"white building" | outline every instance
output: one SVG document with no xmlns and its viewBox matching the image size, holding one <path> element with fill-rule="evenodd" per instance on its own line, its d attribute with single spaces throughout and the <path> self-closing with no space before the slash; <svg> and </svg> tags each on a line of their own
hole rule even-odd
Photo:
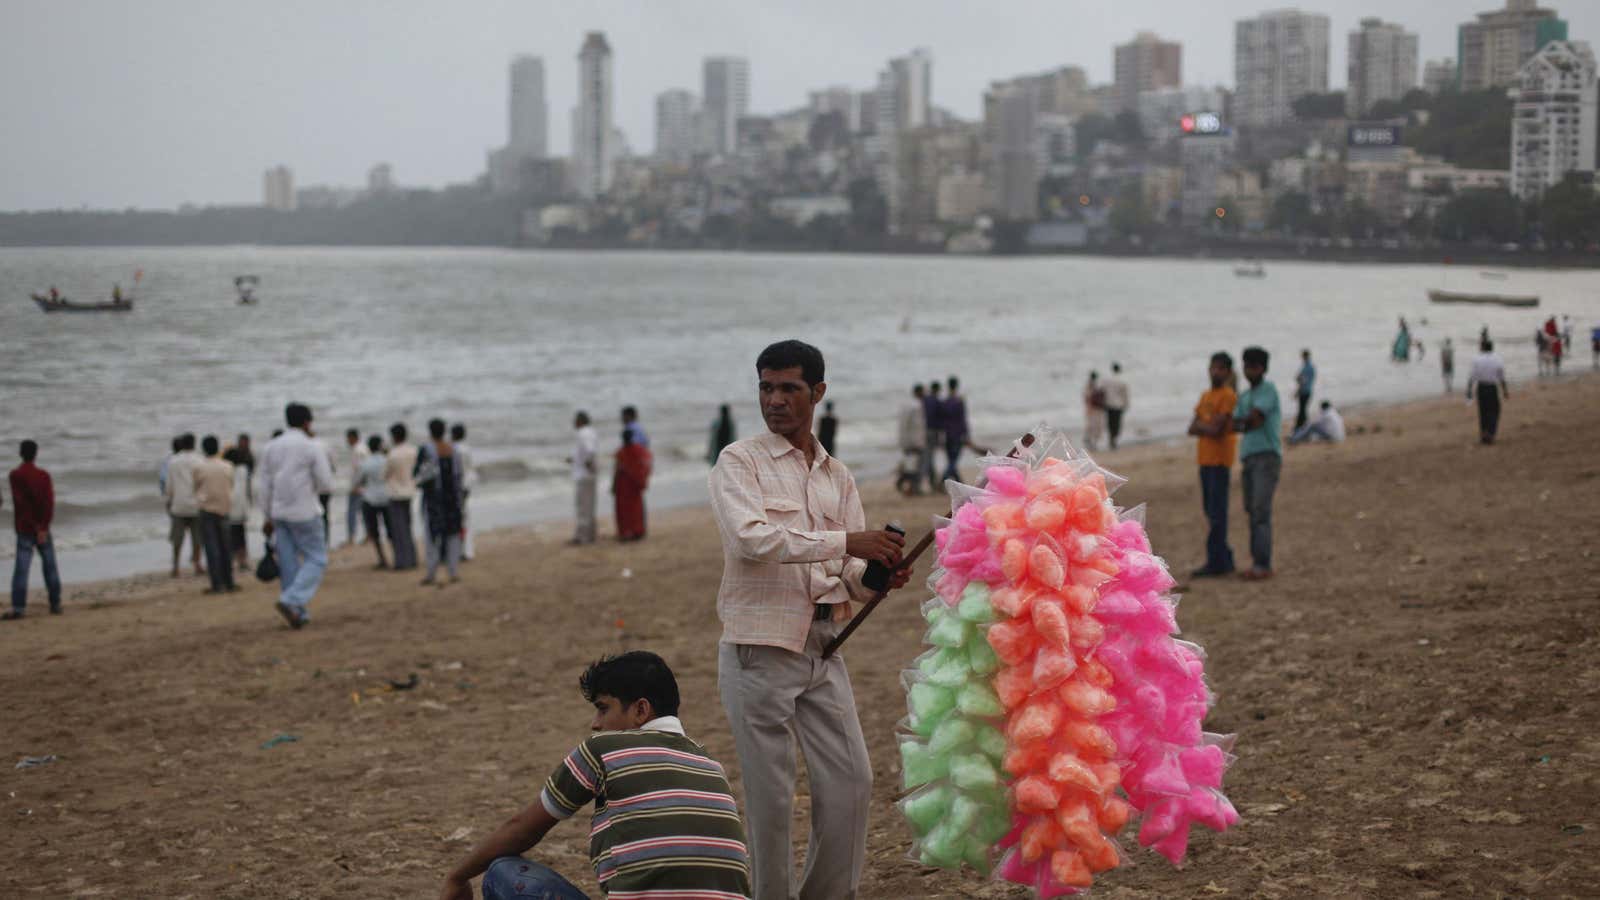
<svg viewBox="0 0 1600 900">
<path fill-rule="evenodd" d="M 614 148 L 612 144 L 614 109 L 613 103 L 612 54 L 603 32 L 589 32 L 579 53 L 578 104 L 573 111 L 572 152 L 574 185 L 580 196 L 588 200 L 604 194 L 610 187 L 613 175 Z"/>
<path fill-rule="evenodd" d="M 1597 90 L 1596 58 L 1587 42 L 1555 41 L 1548 43 L 1523 65 L 1518 75 L 1512 123 L 1511 169 L 1512 191 L 1521 200 L 1535 200 L 1571 172 L 1592 176 L 1596 168 Z"/>
<path fill-rule="evenodd" d="M 1148 140 L 1157 145 L 1182 137 L 1181 119 L 1186 115 L 1200 113 L 1214 113 L 1220 116 L 1225 105 L 1222 89 L 1201 87 L 1179 87 L 1142 92 L 1139 97 L 1137 108 L 1142 131 Z"/>
<path fill-rule="evenodd" d="M 384 194 L 395 190 L 395 184 L 392 165 L 388 163 L 379 163 L 369 169 L 367 180 L 367 190 L 369 194 Z"/>
<path fill-rule="evenodd" d="M 703 64 L 703 116 L 706 143 L 705 149 L 714 154 L 732 155 L 738 148 L 738 120 L 749 113 L 749 64 L 746 59 L 728 56 L 707 57 Z"/>
<path fill-rule="evenodd" d="M 661 161 L 677 165 L 684 165 L 691 161 L 697 149 L 700 118 L 695 96 L 689 91 L 681 89 L 673 89 L 658 94 L 656 100 L 655 143 L 655 157 Z"/>
<path fill-rule="evenodd" d="M 508 109 L 509 145 L 518 157 L 545 158 L 548 154 L 548 112 L 545 93 L 545 74 L 542 57 L 523 55 L 515 58 L 510 65 L 510 84 Z"/>
<path fill-rule="evenodd" d="M 834 86 L 823 90 L 810 92 L 808 106 L 811 116 L 815 118 L 832 113 L 839 113 L 844 119 L 847 127 L 852 134 L 862 130 L 862 112 L 861 97 L 856 90 L 847 86 Z"/>
<path fill-rule="evenodd" d="M 1432 95 L 1438 95 L 1456 88 L 1458 73 L 1456 62 L 1452 57 L 1436 60 L 1429 60 L 1424 64 L 1422 88 Z"/>
<path fill-rule="evenodd" d="M 270 209 L 282 211 L 292 211 L 296 209 L 297 203 L 292 170 L 283 164 L 266 170 L 263 176 L 263 205 Z"/>
<path fill-rule="evenodd" d="M 1237 21 L 1235 31 L 1235 74 L 1236 90 L 1232 115 L 1234 121 L 1246 126 L 1270 126 L 1283 124 L 1293 120 L 1292 103 L 1307 94 L 1327 92 L 1329 83 L 1329 20 L 1327 16 L 1290 9 L 1266 12 L 1253 19 Z"/>
<path fill-rule="evenodd" d="M 898 131 L 926 127 L 932 123 L 931 83 L 932 79 L 932 55 L 926 48 L 918 48 L 907 56 L 891 59 L 888 66 L 879 74 L 876 96 L 876 133 L 881 136 L 892 135 Z"/>
<path fill-rule="evenodd" d="M 1371 17 L 1360 20 L 1360 28 L 1348 33 L 1346 112 L 1352 118 L 1360 118 L 1378 101 L 1399 99 L 1418 86 L 1418 35 L 1406 31 L 1400 26 Z"/>
<path fill-rule="evenodd" d="M 1041 177 L 1052 175 L 1069 175 L 1074 170 L 1076 161 L 1076 120 L 1062 114 L 1041 112 L 1034 115 L 1033 143 L 1035 159 L 1035 172 Z"/>
</svg>

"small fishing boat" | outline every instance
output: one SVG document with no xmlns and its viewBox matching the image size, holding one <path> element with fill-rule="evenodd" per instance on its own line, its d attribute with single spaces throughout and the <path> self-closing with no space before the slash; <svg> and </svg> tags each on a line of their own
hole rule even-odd
<svg viewBox="0 0 1600 900">
<path fill-rule="evenodd" d="M 1519 296 L 1495 294 L 1483 294 L 1448 291 L 1437 289 L 1428 289 L 1428 295 L 1431 302 L 1443 304 L 1464 304 L 1497 305 L 1512 307 L 1527 308 L 1537 307 L 1540 302 L 1539 296 Z"/>
<path fill-rule="evenodd" d="M 31 294 L 32 298 L 42 311 L 49 313 L 60 312 L 125 312 L 133 310 L 133 300 L 129 298 L 98 303 L 78 303 L 63 297 L 52 298 L 42 294 Z"/>
<path fill-rule="evenodd" d="M 254 291 L 261 281 L 258 275 L 241 275 L 234 278 L 234 283 L 238 296 L 238 304 L 243 305 L 254 305 L 259 302 Z"/>
<path fill-rule="evenodd" d="M 1236 265 L 1233 270 L 1236 277 L 1246 277 L 1263 278 L 1266 274 L 1263 265 L 1258 261 L 1258 262 Z"/>
</svg>

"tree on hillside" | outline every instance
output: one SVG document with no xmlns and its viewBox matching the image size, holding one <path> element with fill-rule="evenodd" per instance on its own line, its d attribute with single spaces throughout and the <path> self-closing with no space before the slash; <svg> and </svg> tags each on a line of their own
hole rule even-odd
<svg viewBox="0 0 1600 900">
<path fill-rule="evenodd" d="M 1303 121 L 1345 118 L 1345 93 L 1341 91 L 1321 94 L 1306 94 L 1292 101 L 1292 109 L 1296 118 Z"/>
<path fill-rule="evenodd" d="M 1293 235 L 1308 236 L 1327 236 L 1327 223 L 1313 211 L 1311 199 L 1307 194 L 1297 191 L 1290 191 L 1276 197 L 1269 213 L 1268 226 L 1272 229 Z"/>
<path fill-rule="evenodd" d="M 888 218 L 888 209 L 887 200 L 879 189 L 875 180 L 869 177 L 861 177 L 850 182 L 847 191 L 850 203 L 850 223 L 853 229 L 860 233 L 881 235 L 887 232 Z"/>
<path fill-rule="evenodd" d="M 1521 233 L 1521 211 L 1514 196 L 1504 189 L 1480 189 L 1467 189 L 1455 196 L 1440 209 L 1435 221 L 1435 233 L 1441 240 L 1456 241 L 1472 241 L 1488 239 L 1500 243 L 1515 240 Z"/>
<path fill-rule="evenodd" d="M 1384 120 L 1405 117 L 1415 121 L 1411 114 L 1416 111 L 1429 109 L 1434 101 L 1434 96 L 1426 91 L 1415 87 L 1398 100 L 1387 99 L 1374 102 L 1366 113 L 1366 118 L 1374 120 Z"/>
<path fill-rule="evenodd" d="M 1584 184 L 1575 174 L 1568 174 L 1563 180 L 1545 192 L 1541 200 L 1538 213 L 1541 234 L 1546 241 L 1553 244 L 1572 244 L 1580 249 L 1600 240 L 1600 197 L 1591 186 Z"/>
<path fill-rule="evenodd" d="M 1133 180 L 1123 185 L 1115 197 L 1109 218 L 1110 227 L 1121 236 L 1126 237 L 1142 234 L 1150 229 L 1151 217 L 1145 205 L 1141 185 Z"/>
<path fill-rule="evenodd" d="M 1510 164 L 1511 122 L 1513 102 L 1502 88 L 1460 93 L 1450 92 L 1432 98 L 1427 124 L 1408 129 L 1404 142 L 1424 155 L 1438 156 L 1463 168 L 1508 169 Z"/>
</svg>

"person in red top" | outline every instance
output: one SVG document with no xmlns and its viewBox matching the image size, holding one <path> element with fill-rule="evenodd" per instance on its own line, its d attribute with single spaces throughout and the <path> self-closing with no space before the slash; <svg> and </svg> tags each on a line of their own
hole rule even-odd
<svg viewBox="0 0 1600 900">
<path fill-rule="evenodd" d="M 8 474 L 17 538 L 17 549 L 11 589 L 12 609 L 0 616 L 4 620 L 15 620 L 24 617 L 33 552 L 37 550 L 41 558 L 51 614 L 61 614 L 61 587 L 49 528 L 53 517 L 54 501 L 52 480 L 48 473 L 34 464 L 38 447 L 33 440 L 23 440 L 20 446 L 21 464 Z"/>
</svg>

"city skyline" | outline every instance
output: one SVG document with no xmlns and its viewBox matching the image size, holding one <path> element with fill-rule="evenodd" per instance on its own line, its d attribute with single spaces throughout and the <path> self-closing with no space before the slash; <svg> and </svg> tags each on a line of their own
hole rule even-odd
<svg viewBox="0 0 1600 900">
<path fill-rule="evenodd" d="M 673 15 L 621 4 L 599 4 L 577 11 L 549 4 L 478 3 L 442 11 L 368 3 L 331 8 L 290 2 L 272 15 L 224 9 L 193 17 L 196 4 L 173 0 L 130 9 L 112 3 L 78 3 L 69 11 L 29 0 L 11 7 L 16 43 L 27 50 L 0 58 L 0 78 L 29 87 L 0 96 L 0 117 L 33 140 L 8 142 L 0 152 L 0 169 L 14 174 L 0 185 L 0 209 L 176 207 L 182 204 L 259 203 L 262 171 L 281 162 L 294 170 L 296 184 L 359 185 L 374 162 L 391 162 L 399 185 L 434 187 L 468 181 L 483 173 L 485 153 L 506 143 L 506 66 L 520 54 L 544 59 L 551 151 L 572 145 L 566 111 L 576 104 L 576 53 L 586 31 L 605 31 L 614 53 L 616 122 L 637 153 L 653 150 L 656 97 L 670 88 L 696 88 L 707 56 L 738 56 L 750 60 L 750 112 L 764 115 L 805 105 L 809 93 L 838 84 L 869 91 L 887 61 L 925 45 L 934 57 L 933 103 L 965 119 L 978 120 L 989 83 L 1065 65 L 1081 66 L 1097 85 L 1111 82 L 1113 49 L 1144 29 L 1183 45 L 1184 85 L 1233 87 L 1233 22 L 1265 12 L 1271 4 L 1225 0 L 1198 13 L 1187 4 L 1139 0 L 1120 5 L 1117 20 L 1088 21 L 1051 3 L 1019 3 L 978 16 L 959 8 L 892 2 L 865 9 L 827 1 L 799 9 L 714 3 L 689 4 Z M 1382 18 L 1419 35 L 1421 59 L 1455 57 L 1456 26 L 1504 4 L 1489 0 L 1438 5 L 1400 0 L 1381 9 Z M 1344 88 L 1344 35 L 1376 11 L 1366 3 L 1300 3 L 1298 9 L 1330 17 L 1330 90 Z M 45 80 L 38 48 L 79 47 L 94 64 Z M 1600 11 L 1552 2 L 1576 39 L 1595 38 Z"/>
</svg>

